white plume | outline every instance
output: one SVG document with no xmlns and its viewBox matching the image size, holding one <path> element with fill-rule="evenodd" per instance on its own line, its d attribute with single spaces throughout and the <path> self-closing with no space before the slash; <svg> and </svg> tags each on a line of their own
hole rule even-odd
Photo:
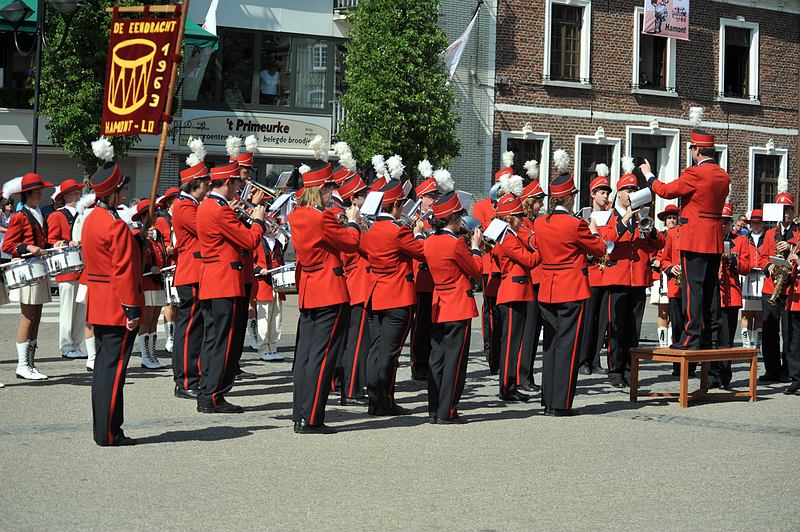
<svg viewBox="0 0 800 532">
<path fill-rule="evenodd" d="M 450 192 L 454 190 L 454 181 L 449 171 L 445 169 L 442 168 L 438 169 L 432 174 L 437 184 L 439 191 L 444 194 Z"/>
<path fill-rule="evenodd" d="M 245 147 L 249 152 L 254 153 L 258 147 L 258 143 L 257 139 L 255 135 L 248 135 L 245 140 Z"/>
<path fill-rule="evenodd" d="M 186 164 L 190 167 L 202 162 L 207 154 L 202 139 L 189 137 L 188 145 L 192 153 L 186 158 Z"/>
<path fill-rule="evenodd" d="M 701 123 L 703 119 L 704 111 L 704 107 L 691 107 L 689 111 L 689 122 L 692 127 L 698 127 Z"/>
<path fill-rule="evenodd" d="M 76 209 L 78 213 L 82 214 L 86 209 L 91 208 L 95 205 L 96 200 L 96 196 L 94 192 L 91 192 L 82 196 L 76 205 Z"/>
<path fill-rule="evenodd" d="M 55 203 L 56 199 L 56 197 L 60 192 L 61 185 L 56 185 L 53 193 L 51 196 L 52 201 Z"/>
<path fill-rule="evenodd" d="M 356 172 L 357 168 L 357 161 L 353 158 L 352 153 L 348 151 L 344 153 L 340 156 L 340 164 L 347 169 L 352 172 Z"/>
<path fill-rule="evenodd" d="M 499 178 L 498 182 L 499 188 L 499 196 L 507 194 L 509 189 L 509 175 L 504 175 Z"/>
<path fill-rule="evenodd" d="M 788 192 L 788 177 L 784 174 L 779 175 L 777 182 L 777 193 L 783 193 Z"/>
<path fill-rule="evenodd" d="M 555 151 L 553 157 L 555 166 L 557 170 L 562 173 L 568 172 L 570 164 L 570 157 L 566 150 L 560 149 Z"/>
<path fill-rule="evenodd" d="M 427 159 L 424 159 L 418 163 L 418 169 L 420 176 L 426 179 L 431 177 L 434 173 L 433 168 L 431 164 Z"/>
<path fill-rule="evenodd" d="M 236 136 L 228 136 L 226 140 L 226 152 L 230 157 L 235 159 L 239 155 L 241 141 L 240 137 Z"/>
<path fill-rule="evenodd" d="M 509 178 L 507 194 L 508 193 L 512 194 L 518 197 L 522 194 L 523 188 L 523 178 L 517 175 L 513 175 Z"/>
<path fill-rule="evenodd" d="M 530 179 L 537 179 L 539 175 L 539 171 L 538 162 L 535 160 L 529 160 L 524 163 L 524 168 L 526 169 L 526 173 Z"/>
<path fill-rule="evenodd" d="M 192 153 L 186 158 L 185 162 L 188 167 L 192 167 L 202 162 L 198 155 L 194 153 Z"/>
<path fill-rule="evenodd" d="M 383 155 L 377 154 L 372 157 L 371 161 L 377 177 L 382 176 L 386 174 L 386 163 Z"/>
<path fill-rule="evenodd" d="M 595 172 L 596 172 L 598 176 L 607 177 L 609 174 L 609 168 L 606 164 L 602 163 L 600 163 L 595 166 Z"/>
<path fill-rule="evenodd" d="M 328 160 L 328 144 L 326 143 L 321 135 L 317 134 L 308 142 L 308 146 L 314 153 L 315 159 L 327 162 Z"/>
<path fill-rule="evenodd" d="M 12 179 L 3 184 L 2 191 L 2 195 L 4 198 L 8 198 L 12 195 L 21 193 L 22 179 L 21 176 Z"/>
<path fill-rule="evenodd" d="M 622 157 L 621 162 L 624 174 L 632 173 L 635 167 L 633 162 L 633 158 L 629 156 L 624 156 L 626 157 Z"/>
<path fill-rule="evenodd" d="M 311 170 L 310 166 L 306 165 L 307 164 L 302 164 L 299 168 L 298 170 L 301 175 L 305 174 L 306 173 Z"/>
<path fill-rule="evenodd" d="M 396 154 L 387 159 L 387 164 L 388 170 L 392 179 L 396 179 L 398 180 L 402 177 L 405 167 L 402 163 L 402 157 Z"/>
<path fill-rule="evenodd" d="M 114 158 L 114 147 L 106 137 L 102 136 L 99 139 L 91 143 L 93 154 L 99 159 L 106 162 L 112 162 Z"/>
<path fill-rule="evenodd" d="M 513 165 L 514 157 L 514 153 L 510 151 L 507 151 L 502 154 L 501 159 L 505 168 L 511 167 Z"/>
<path fill-rule="evenodd" d="M 338 157 L 342 157 L 346 153 L 351 153 L 351 149 L 347 143 L 343 141 L 339 141 L 334 144 L 332 148 L 334 152 Z"/>
</svg>

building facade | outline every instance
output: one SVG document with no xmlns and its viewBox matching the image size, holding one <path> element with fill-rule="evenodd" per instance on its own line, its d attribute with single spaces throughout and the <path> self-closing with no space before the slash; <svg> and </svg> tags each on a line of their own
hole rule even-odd
<svg viewBox="0 0 800 532">
<path fill-rule="evenodd" d="M 508 149 L 516 153 L 515 167 L 522 176 L 525 159 L 539 160 L 545 185 L 553 173 L 551 152 L 559 148 L 568 150 L 580 188 L 580 206 L 590 205 L 588 186 L 596 164 L 603 162 L 610 166 L 612 185 L 619 177 L 622 156 L 646 157 L 662 179 L 674 180 L 683 168 L 692 164 L 688 148 L 690 106 L 704 107 L 702 127 L 716 135 L 718 162 L 729 171 L 732 179 L 732 199 L 738 215 L 773 199 L 780 178 L 788 178 L 790 192 L 797 193 L 798 135 L 800 108 L 800 0 L 768 0 L 756 3 L 744 0 L 694 0 L 691 4 L 689 42 L 642 34 L 643 2 L 628 0 L 593 2 L 589 0 L 501 0 L 497 22 L 496 82 L 493 165 L 499 166 L 500 154 Z"/>
</svg>

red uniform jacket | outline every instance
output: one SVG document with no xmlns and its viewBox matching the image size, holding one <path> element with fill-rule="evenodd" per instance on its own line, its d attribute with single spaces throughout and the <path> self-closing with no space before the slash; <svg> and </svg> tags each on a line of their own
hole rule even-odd
<svg viewBox="0 0 800 532">
<path fill-rule="evenodd" d="M 22 210 L 14 213 L 10 219 L 5 237 L 2 246 L 2 251 L 9 254 L 13 257 L 18 258 L 28 253 L 27 248 L 28 245 L 34 245 L 42 249 L 48 248 L 47 239 L 48 229 L 46 219 L 44 226 L 40 225 L 33 215 L 26 207 Z"/>
<path fill-rule="evenodd" d="M 87 322 L 94 325 L 125 326 L 127 319 L 134 319 L 141 316 L 141 308 L 144 304 L 142 292 L 142 263 L 139 247 L 132 232 L 124 221 L 120 219 L 115 209 L 108 209 L 98 205 L 88 215 L 83 226 L 81 237 L 83 258 L 85 265 L 84 273 L 87 286 L 86 306 L 87 310 Z"/>
<path fill-rule="evenodd" d="M 297 266 L 298 308 L 317 308 L 350 302 L 343 266 L 340 256 L 341 252 L 352 253 L 358 250 L 360 234 L 358 225 L 351 223 L 343 228 L 334 211 L 308 206 L 298 206 L 289 214 L 288 219 L 295 248 Z"/>
<path fill-rule="evenodd" d="M 682 236 L 681 248 L 685 251 L 718 254 L 723 251 L 720 231 L 721 213 L 729 190 L 730 176 L 721 167 L 709 159 L 701 162 L 699 165 L 687 168 L 676 180 L 666 183 L 651 179 L 650 183 L 654 192 L 661 197 L 668 199 L 680 198 L 680 225 L 685 226 Z"/>
<path fill-rule="evenodd" d="M 654 230 L 656 238 L 641 238 L 639 226 L 627 227 L 622 223 L 622 217 L 616 210 L 612 215 L 607 225 L 599 230 L 602 237 L 607 241 L 615 241 L 615 247 L 610 255 L 602 276 L 602 286 L 618 286 L 647 287 L 652 285 L 652 268 L 650 264 L 651 253 L 655 252 L 664 247 L 665 241 L 664 235 Z M 719 233 L 719 223 L 716 229 Z"/>
<path fill-rule="evenodd" d="M 350 305 L 366 304 L 367 294 L 366 292 L 369 285 L 369 274 L 368 272 L 369 262 L 366 257 L 362 256 L 359 252 L 353 253 L 342 253 L 341 256 L 345 273 L 348 291 L 350 298 Z"/>
<path fill-rule="evenodd" d="M 182 286 L 199 283 L 201 260 L 200 248 L 197 233 L 197 211 L 199 203 L 192 197 L 183 193 L 173 203 L 172 207 L 173 211 L 172 223 L 176 239 L 175 252 L 177 259 L 176 271 L 174 279 L 174 286 Z"/>
<path fill-rule="evenodd" d="M 592 234 L 587 223 L 565 211 L 560 210 L 553 214 L 538 217 L 535 222 L 535 244 L 541 257 L 542 269 L 542 277 L 537 299 L 542 303 L 557 303 L 579 301 L 590 297 L 586 255 L 601 256 L 605 251 L 605 244 L 602 238 Z"/>
<path fill-rule="evenodd" d="M 723 255 L 720 265 L 719 275 L 720 283 L 720 307 L 727 308 L 725 307 L 741 308 L 743 304 L 742 299 L 742 290 L 741 286 L 740 275 L 746 275 L 752 270 L 752 260 L 750 256 L 750 243 L 743 237 L 729 234 L 726 240 L 731 240 L 731 253 L 736 255 L 736 260 L 731 259 L 729 260 Z"/>
<path fill-rule="evenodd" d="M 168 263 L 166 248 L 159 233 L 155 241 L 149 238 L 145 238 L 139 230 L 134 230 L 133 232 L 139 246 L 143 259 L 143 273 L 142 290 L 145 292 L 163 290 L 163 286 L 161 276 L 153 274 L 147 275 L 143 275 L 152 271 L 152 267 L 164 268 Z"/>
<path fill-rule="evenodd" d="M 477 309 L 470 279 L 480 281 L 482 262 L 479 251 L 469 251 L 463 239 L 448 231 L 443 231 L 426 238 L 424 245 L 424 252 L 435 285 L 432 302 L 432 323 L 439 323 L 468 320 L 479 315 Z"/>
<path fill-rule="evenodd" d="M 263 233 L 263 225 L 255 223 L 248 229 L 237 217 L 224 198 L 215 194 L 209 194 L 197 208 L 197 233 L 200 247 L 201 261 L 199 299 L 204 300 L 218 298 L 245 297 L 245 276 L 242 254 L 243 249 L 253 249 L 261 240 Z"/>
<path fill-rule="evenodd" d="M 517 232 L 530 251 L 533 251 L 535 239 L 534 224 L 535 220 L 525 217 L 522 224 Z M 538 264 L 530 271 L 531 281 L 533 285 L 538 285 L 541 280 L 541 264 Z"/>
<path fill-rule="evenodd" d="M 764 272 L 765 276 L 763 285 L 762 294 L 772 295 L 775 287 L 771 272 L 771 265 L 770 256 L 777 256 L 776 247 L 776 232 L 777 228 L 772 228 L 765 233 L 763 238 L 763 242 L 759 250 L 759 268 Z M 777 240 L 785 240 L 788 242 L 794 241 L 800 233 L 797 226 L 793 223 L 782 233 L 778 233 Z M 789 293 L 789 283 L 785 283 L 782 292 L 784 295 Z"/>
<path fill-rule="evenodd" d="M 497 305 L 517 301 L 531 301 L 535 299 L 529 271 L 541 261 L 538 251 L 531 251 L 523 241 L 520 236 L 509 228 L 502 240 L 496 244 L 495 249 L 500 262 L 501 278 L 497 296 Z"/>
<path fill-rule="evenodd" d="M 668 280 L 667 298 L 681 298 L 681 287 L 676 284 L 676 276 L 674 275 L 673 268 L 680 265 L 680 236 L 681 226 L 676 226 L 666 231 L 665 244 L 663 248 L 659 250 L 656 256 L 660 263 L 662 271 L 665 272 Z"/>
<path fill-rule="evenodd" d="M 282 256 L 282 247 L 279 241 L 275 241 L 273 249 L 270 249 L 266 238 L 262 238 L 260 243 L 256 248 L 254 252 L 255 266 L 254 264 L 255 286 L 253 292 L 254 300 L 260 302 L 270 302 L 274 301 L 274 292 L 270 275 L 257 275 L 263 270 L 270 270 L 282 266 L 284 262 Z M 285 300 L 285 295 L 280 293 L 279 300 Z"/>
<path fill-rule="evenodd" d="M 494 258 L 490 252 L 483 255 L 483 261 L 482 274 L 491 276 L 492 272 L 496 274 L 493 279 L 490 278 L 488 287 L 484 287 L 484 294 L 492 297 L 496 297 L 498 286 L 499 288 L 499 262 L 496 256 Z M 482 229 L 485 231 L 490 223 L 496 216 L 496 208 L 495 203 L 489 197 L 474 203 L 472 216 L 481 222 Z"/>
<path fill-rule="evenodd" d="M 386 215 L 379 215 L 372 227 L 361 238 L 360 249 L 368 258 L 370 271 L 367 292 L 367 301 L 371 300 L 373 310 L 407 307 L 415 303 L 415 293 L 412 260 L 425 261 L 423 242 L 415 238 L 407 227 Z"/>
<path fill-rule="evenodd" d="M 48 228 L 47 241 L 51 246 L 60 241 L 66 241 L 68 244 L 72 239 L 72 226 L 77 215 L 73 216 L 71 212 L 65 207 L 54 211 L 48 216 L 47 223 Z M 81 272 L 74 272 L 54 277 L 57 283 L 67 282 L 80 280 Z"/>
<path fill-rule="evenodd" d="M 173 238 L 172 217 L 170 213 L 163 213 L 155 219 L 153 226 L 159 234 L 166 250 L 167 247 L 174 247 Z M 177 254 L 174 250 L 172 254 L 168 254 L 166 266 L 176 265 Z"/>
</svg>

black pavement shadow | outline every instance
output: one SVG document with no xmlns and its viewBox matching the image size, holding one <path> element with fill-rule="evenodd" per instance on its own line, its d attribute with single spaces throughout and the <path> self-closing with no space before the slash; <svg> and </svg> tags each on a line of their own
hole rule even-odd
<svg viewBox="0 0 800 532">
<path fill-rule="evenodd" d="M 276 410 L 285 410 L 292 411 L 293 407 L 293 402 L 274 402 L 260 405 L 252 406 L 247 406 L 243 407 L 245 412 L 260 412 Z M 235 394 L 229 392 L 226 396 L 229 397 Z"/>
<path fill-rule="evenodd" d="M 240 438 L 252 435 L 257 431 L 275 429 L 281 427 L 266 425 L 261 426 L 243 427 L 219 426 L 213 426 L 190 430 L 169 431 L 159 435 L 137 438 L 138 445 L 185 442 L 196 441 L 205 441 L 209 442 L 227 440 Z"/>
<path fill-rule="evenodd" d="M 244 389 L 240 387 L 238 382 L 231 391 L 226 394 L 226 396 L 233 397 L 247 397 L 265 395 L 270 395 L 288 393 L 292 393 L 292 387 L 291 385 L 266 388 L 252 388 Z"/>
</svg>

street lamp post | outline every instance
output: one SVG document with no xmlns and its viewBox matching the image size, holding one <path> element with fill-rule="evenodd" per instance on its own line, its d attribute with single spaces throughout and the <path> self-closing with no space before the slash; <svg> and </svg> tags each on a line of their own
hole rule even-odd
<svg viewBox="0 0 800 532">
<path fill-rule="evenodd" d="M 41 74 L 41 59 L 43 47 L 47 47 L 44 34 L 47 4 L 46 0 L 37 0 L 36 40 L 35 45 L 35 68 L 34 93 L 32 143 L 32 171 L 36 173 L 38 162 L 38 143 L 39 105 Z M 17 35 L 21 23 L 32 14 L 31 10 L 22 0 L 14 0 L 0 11 L 0 17 L 8 22 L 14 30 L 14 39 L 17 52 L 24 56 L 29 55 L 34 49 L 24 52 L 18 44 Z M 85 0 L 50 0 L 51 4 L 61 15 L 65 22 L 65 26 L 59 45 L 52 50 L 57 51 L 63 47 L 73 18 L 77 11 L 85 5 Z"/>
</svg>

